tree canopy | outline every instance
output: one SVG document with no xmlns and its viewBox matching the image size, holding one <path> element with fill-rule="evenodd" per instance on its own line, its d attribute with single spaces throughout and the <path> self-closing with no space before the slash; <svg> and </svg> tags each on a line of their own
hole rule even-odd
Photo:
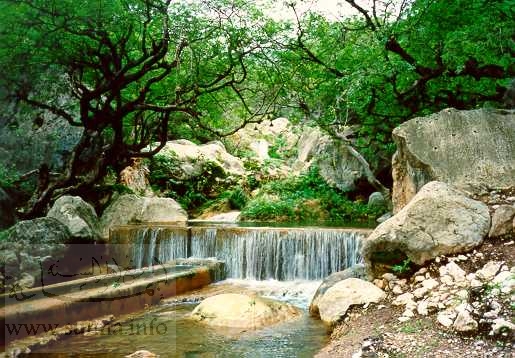
<svg viewBox="0 0 515 358">
<path fill-rule="evenodd" d="M 258 12 L 241 2 L 217 0 L 195 3 L 149 0 L 81 1 L 13 0 L 2 2 L 1 15 L 4 21 L 0 54 L 3 66 L 2 87 L 16 100 L 65 118 L 73 126 L 82 126 L 85 130 L 69 161 L 66 171 L 58 180 L 45 186 L 27 215 L 39 214 L 57 190 L 71 190 L 94 183 L 105 174 L 109 166 L 121 171 L 131 157 L 148 157 L 158 152 L 173 135 L 185 127 L 199 137 L 232 133 L 257 117 L 271 112 L 274 88 L 268 87 L 264 90 L 265 80 L 249 83 L 251 68 L 263 65 L 257 55 L 269 42 L 266 32 L 260 32 Z M 54 83 L 60 83 L 62 97 L 50 96 L 44 89 Z M 230 106 L 237 100 L 240 104 L 239 111 Z M 145 149 L 153 142 L 159 143 L 155 148 Z"/>
<path fill-rule="evenodd" d="M 504 96 L 514 73 L 514 11 L 509 0 L 428 0 L 344 1 L 355 14 L 331 20 L 315 12 L 299 14 L 295 1 L 287 4 L 294 20 L 274 20 L 265 16 L 252 1 L 234 0 L 172 1 L 168 0 L 0 0 L 0 94 L 20 106 L 31 106 L 63 118 L 72 126 L 82 127 L 84 131 L 60 177 L 48 180 L 48 168 L 40 168 L 40 186 L 24 215 L 31 216 L 42 214 L 53 197 L 93 185 L 104 177 L 110 167 L 117 173 L 134 157 L 150 157 L 159 151 L 169 139 L 194 138 L 203 141 L 233 133 L 246 124 L 281 115 L 304 122 L 311 122 L 358 148 L 376 170 L 387 164 L 394 149 L 390 134 L 395 126 L 414 116 L 425 115 L 447 107 L 466 109 L 482 106 L 502 106 Z"/>
<path fill-rule="evenodd" d="M 356 143 L 371 161 L 377 161 L 383 154 L 387 159 L 393 150 L 390 133 L 395 126 L 412 117 L 429 114 L 445 108 L 469 109 L 484 106 L 502 106 L 503 97 L 515 72 L 514 58 L 514 11 L 509 1 L 482 0 L 462 1 L 442 1 L 428 0 L 406 1 L 363 1 L 345 0 L 356 14 L 333 22 L 314 12 L 296 20 L 296 39 L 290 42 L 282 58 L 293 69 L 291 86 L 299 109 L 330 131 L 341 125 L 359 124 Z M 296 5 L 291 3 L 292 11 L 296 11 Z"/>
</svg>

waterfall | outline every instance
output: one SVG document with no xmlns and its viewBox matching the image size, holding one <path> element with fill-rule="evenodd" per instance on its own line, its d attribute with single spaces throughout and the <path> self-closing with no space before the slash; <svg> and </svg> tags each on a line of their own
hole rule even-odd
<svg viewBox="0 0 515 358">
<path fill-rule="evenodd" d="M 188 256 L 188 230 L 185 228 L 177 228 L 155 227 L 143 228 L 139 227 L 129 231 L 133 237 L 131 241 L 132 243 L 132 255 L 135 268 L 140 268 L 146 266 L 152 266 L 155 262 L 164 263 L 179 258 L 184 258 Z"/>
<path fill-rule="evenodd" d="M 215 257 L 225 262 L 228 277 L 262 280 L 269 279 L 285 280 L 304 279 L 308 280 L 321 279 L 332 273 L 354 265 L 361 260 L 359 253 L 361 245 L 361 239 L 365 236 L 362 232 L 337 229 L 290 229 L 260 228 L 193 228 L 191 230 L 191 256 L 200 258 Z"/>
<path fill-rule="evenodd" d="M 207 258 L 214 257 L 225 262 L 226 277 L 259 280 L 274 279 L 283 281 L 298 280 L 315 280 L 324 278 L 334 272 L 340 271 L 361 261 L 360 253 L 361 243 L 367 232 L 361 230 L 336 229 L 328 228 L 255 228 L 230 227 L 135 227 L 129 230 L 125 228 L 123 232 L 129 240 L 123 240 L 132 244 L 132 260 L 136 268 L 150 266 L 157 261 L 162 263 L 179 258 Z M 113 234 L 120 237 L 121 231 Z"/>
</svg>

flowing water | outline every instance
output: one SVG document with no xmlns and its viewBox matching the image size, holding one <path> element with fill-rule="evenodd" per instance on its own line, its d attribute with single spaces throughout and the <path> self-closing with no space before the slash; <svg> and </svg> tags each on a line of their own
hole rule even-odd
<svg viewBox="0 0 515 358">
<path fill-rule="evenodd" d="M 149 266 L 158 262 L 162 263 L 178 258 L 196 257 L 201 258 L 215 257 L 225 262 L 228 279 L 182 297 L 174 297 L 164 301 L 159 306 L 131 315 L 131 319 L 125 319 L 95 335 L 80 334 L 45 348 L 45 356 L 60 357 L 120 357 L 139 350 L 148 350 L 163 357 L 311 357 L 323 347 L 327 340 L 326 329 L 320 321 L 309 316 L 307 308 L 314 292 L 324 277 L 358 263 L 361 259 L 359 253 L 362 238 L 368 233 L 363 230 L 347 230 L 332 228 L 222 227 L 218 226 L 206 227 L 137 227 L 121 229 L 115 236 L 128 245 L 135 267 Z M 246 331 L 217 328 L 211 328 L 190 319 L 189 315 L 197 303 L 207 296 L 228 291 L 238 293 L 252 293 L 292 303 L 304 311 L 299 319 L 274 325 L 263 329 Z"/>
<path fill-rule="evenodd" d="M 323 278 L 334 272 L 350 267 L 361 260 L 359 253 L 364 232 L 359 230 L 350 230 L 319 228 L 246 228 L 224 227 L 193 227 L 188 230 L 162 227 L 135 227 L 128 232 L 134 238 L 130 240 L 133 246 L 133 261 L 137 267 L 147 266 L 157 259 L 161 262 L 166 262 L 172 259 L 189 257 L 202 258 L 216 257 L 226 263 L 227 277 L 258 280 L 273 279 L 287 281 L 300 279 L 305 280 L 314 280 Z"/>
<path fill-rule="evenodd" d="M 187 318 L 196 305 L 187 298 L 185 302 L 167 301 L 153 309 L 134 315 L 107 330 L 102 330 L 100 334 L 91 336 L 77 335 L 36 352 L 51 357 L 122 357 L 138 350 L 148 350 L 163 357 L 304 357 L 312 357 L 327 341 L 326 329 L 320 321 L 314 319 L 305 311 L 311 295 L 319 283 L 314 281 L 305 282 L 293 282 L 234 280 L 229 280 L 195 292 L 196 299 L 221 292 L 252 292 L 265 296 L 290 302 L 304 309 L 300 318 L 292 321 L 278 324 L 257 331 L 250 330 L 244 331 L 209 327 Z"/>
</svg>

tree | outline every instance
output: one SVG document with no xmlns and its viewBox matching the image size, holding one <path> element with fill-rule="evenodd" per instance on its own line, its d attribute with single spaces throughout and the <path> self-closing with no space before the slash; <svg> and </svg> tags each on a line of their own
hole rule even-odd
<svg viewBox="0 0 515 358">
<path fill-rule="evenodd" d="M 52 113 L 67 120 L 70 125 L 84 128 L 82 136 L 74 149 L 62 174 L 54 180 L 49 180 L 48 167 L 40 169 L 40 185 L 24 216 L 31 217 L 42 214 L 53 197 L 92 186 L 105 176 L 109 167 L 118 172 L 126 166 L 132 157 L 151 157 L 161 149 L 174 131 L 186 127 L 200 136 L 228 135 L 251 121 L 260 121 L 265 114 L 271 112 L 274 87 L 245 84 L 250 72 L 260 60 L 255 56 L 265 48 L 270 39 L 256 24 L 260 14 L 244 1 L 211 0 L 195 3 L 166 0 L 114 0 L 110 1 L 46 0 L 1 0 L 0 10 L 3 27 L 0 40 L 0 62 L 3 68 L 0 87 L 11 99 Z M 246 116 L 224 118 L 228 111 L 224 104 L 234 107 L 237 99 Z M 61 97 L 49 96 L 45 89 L 56 83 L 62 88 Z M 159 143 L 149 149 L 152 142 Z"/>
<path fill-rule="evenodd" d="M 330 132 L 343 125 L 357 125 L 354 143 L 376 168 L 381 166 L 378 160 L 388 161 L 394 149 L 390 134 L 393 128 L 407 119 L 435 112 L 447 107 L 469 109 L 484 106 L 502 106 L 504 95 L 515 72 L 513 64 L 514 48 L 513 43 L 514 11 L 510 1 L 495 0 L 437 1 L 433 0 L 399 1 L 362 1 L 346 0 L 347 5 L 354 9 L 355 16 L 342 18 L 338 21 L 331 21 L 315 13 L 310 13 L 302 18 L 297 17 L 296 36 L 288 45 L 290 52 L 283 60 L 297 65 L 291 86 L 296 92 L 296 105 L 305 115 L 315 119 L 317 123 Z"/>
</svg>

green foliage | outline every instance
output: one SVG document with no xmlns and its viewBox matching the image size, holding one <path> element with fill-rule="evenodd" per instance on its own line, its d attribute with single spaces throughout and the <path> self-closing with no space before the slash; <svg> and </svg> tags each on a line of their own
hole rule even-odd
<svg viewBox="0 0 515 358">
<path fill-rule="evenodd" d="M 236 188 L 230 191 L 228 195 L 228 198 L 231 209 L 238 210 L 240 210 L 244 208 L 248 200 L 248 197 L 244 190 L 240 187 L 236 187 Z"/>
<path fill-rule="evenodd" d="M 188 179 L 183 179 L 185 175 L 182 171 L 179 161 L 176 155 L 168 153 L 165 155 L 157 155 L 150 161 L 149 166 L 150 172 L 149 181 L 154 191 L 161 192 L 164 196 L 172 198 L 176 200 L 187 210 L 192 210 L 202 206 L 212 199 L 218 196 L 222 190 L 232 184 L 225 180 L 226 174 L 222 167 L 215 163 L 210 161 L 203 161 L 199 173 L 192 178 Z M 243 199 L 234 194 L 234 202 L 236 206 Z"/>
<path fill-rule="evenodd" d="M 448 1 L 417 0 L 405 3 L 400 17 L 392 8 L 383 8 L 380 2 L 368 2 L 354 17 L 344 16 L 335 21 L 309 11 L 300 21 L 301 35 L 295 33 L 287 51 L 281 52 L 278 57 L 284 69 L 284 77 L 287 95 L 284 99 L 286 117 L 305 117 L 328 129 L 343 125 L 357 125 L 354 144 L 375 168 L 380 161 L 389 161 L 394 149 L 391 136 L 392 129 L 401 123 L 416 116 L 423 116 L 445 108 L 470 109 L 486 106 L 502 106 L 503 93 L 514 75 L 513 60 L 513 24 L 514 12 L 508 1 L 468 0 Z M 293 105 L 298 105 L 299 111 L 291 113 Z M 368 19 L 364 17 L 362 12 L 368 13 Z"/>
<path fill-rule="evenodd" d="M 305 173 L 297 177 L 290 177 L 285 179 L 272 181 L 265 184 L 259 189 L 259 193 L 255 198 L 251 199 L 241 214 L 244 220 L 258 220 L 263 221 L 267 220 L 290 221 L 310 221 L 314 222 L 327 221 L 366 221 L 374 218 L 381 214 L 380 209 L 372 209 L 362 202 L 353 202 L 345 197 L 343 193 L 329 186 L 319 174 L 318 168 L 313 166 Z"/>
<path fill-rule="evenodd" d="M 397 264 L 392 266 L 392 271 L 398 274 L 404 274 L 410 271 L 411 269 L 411 261 L 408 257 L 407 259 L 403 260 L 401 264 Z"/>
<path fill-rule="evenodd" d="M 135 192 L 125 185 L 117 183 L 112 185 L 111 184 L 110 189 L 114 192 L 116 192 L 120 194 L 135 194 L 133 193 Z"/>
<path fill-rule="evenodd" d="M 10 233 L 11 230 L 7 229 L 8 230 L 4 230 L 0 231 L 0 242 L 5 240 L 9 237 Z"/>
<path fill-rule="evenodd" d="M 9 168 L 0 163 L 0 187 L 3 188 L 9 188 L 13 187 L 16 181 L 18 180 L 19 176 L 14 169 Z"/>
</svg>

